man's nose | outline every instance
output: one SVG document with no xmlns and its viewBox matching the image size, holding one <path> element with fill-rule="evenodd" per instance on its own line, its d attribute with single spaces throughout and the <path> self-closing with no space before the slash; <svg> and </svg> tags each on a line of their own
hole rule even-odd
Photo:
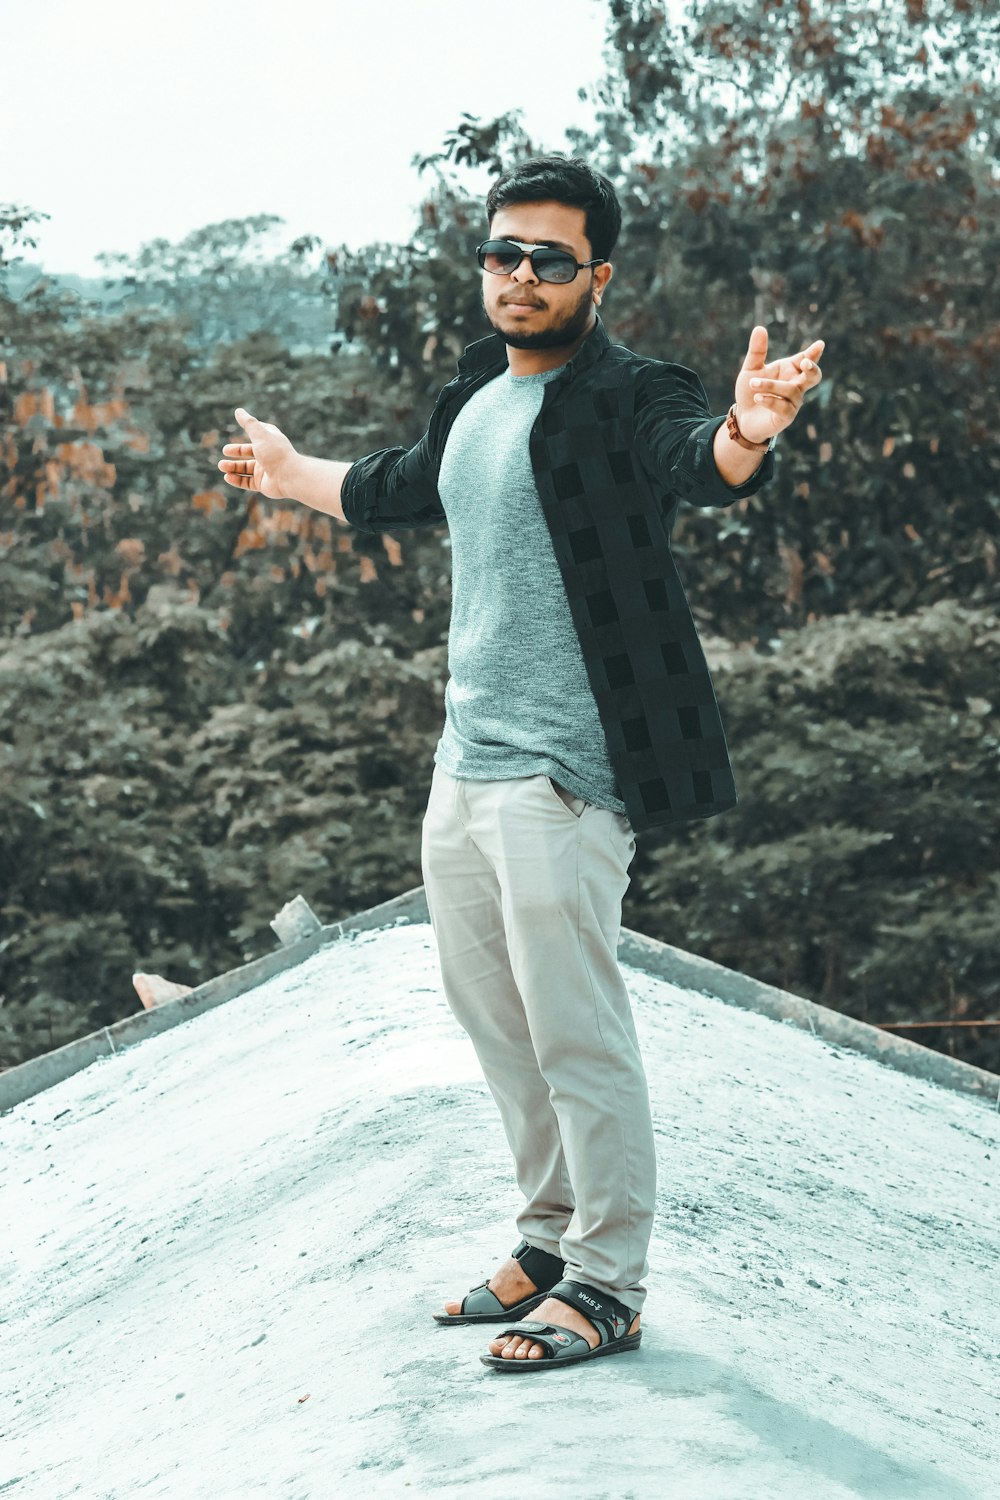
<svg viewBox="0 0 1000 1500">
<path fill-rule="evenodd" d="M 531 263 L 530 254 L 525 253 L 520 262 L 509 274 L 520 283 L 538 283 L 538 278 Z"/>
</svg>

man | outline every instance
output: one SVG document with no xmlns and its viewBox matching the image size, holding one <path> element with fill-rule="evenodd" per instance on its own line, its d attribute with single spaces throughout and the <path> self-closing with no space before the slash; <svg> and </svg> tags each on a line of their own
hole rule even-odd
<svg viewBox="0 0 1000 1500">
<path fill-rule="evenodd" d="M 753 328 L 728 419 L 711 415 L 702 381 L 684 366 L 640 357 L 610 341 L 596 310 L 608 283 L 622 214 L 610 181 L 580 160 L 549 156 L 520 164 L 493 184 L 486 202 L 490 237 L 478 249 L 484 311 L 495 334 L 468 347 L 414 448 L 385 448 L 352 464 L 300 456 L 278 429 L 235 410 L 250 442 L 227 445 L 220 466 L 228 482 L 278 498 L 296 498 L 370 533 L 447 523 L 451 532 L 453 597 L 445 710 L 422 832 L 422 869 L 447 1002 L 473 1042 L 504 1127 L 526 1203 L 516 1219 L 522 1242 L 492 1277 L 434 1316 L 439 1323 L 502 1322 L 482 1361 L 502 1371 L 544 1369 L 638 1348 L 655 1197 L 655 1156 L 647 1086 L 627 991 L 615 955 L 636 832 L 726 810 L 738 801 L 713 687 L 668 541 L 679 502 L 717 507 L 752 493 L 773 474 L 773 440 L 797 415 L 807 390 L 818 382 L 823 341 L 768 365 L 766 328 Z"/>
</svg>

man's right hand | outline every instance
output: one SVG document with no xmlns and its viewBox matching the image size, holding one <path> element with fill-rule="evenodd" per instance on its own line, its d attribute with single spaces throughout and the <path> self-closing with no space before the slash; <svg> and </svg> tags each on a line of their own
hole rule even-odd
<svg viewBox="0 0 1000 1500">
<path fill-rule="evenodd" d="M 241 408 L 236 408 L 234 415 L 248 437 L 248 442 L 226 444 L 223 448 L 224 457 L 218 464 L 226 482 L 242 489 L 260 492 L 267 498 L 278 500 L 295 498 L 290 489 L 292 468 L 299 455 L 289 439 L 273 424 L 260 421 Z"/>
</svg>

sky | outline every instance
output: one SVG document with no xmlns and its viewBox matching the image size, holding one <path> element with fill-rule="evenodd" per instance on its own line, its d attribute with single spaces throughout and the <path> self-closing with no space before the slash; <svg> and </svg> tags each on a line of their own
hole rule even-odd
<svg viewBox="0 0 1000 1500">
<path fill-rule="evenodd" d="M 529 135 L 548 149 L 567 150 L 566 125 L 588 126 L 592 114 L 577 92 L 600 79 L 607 0 L 533 0 L 529 8 L 480 6 L 468 0 L 370 0 L 326 5 L 319 0 L 211 0 L 90 0 L 3 6 L 3 136 L 0 146 L 0 201 L 51 214 L 32 229 L 38 246 L 17 251 L 49 272 L 102 273 L 93 256 L 103 251 L 131 254 L 156 237 L 174 241 L 205 224 L 266 213 L 282 216 L 276 248 L 307 232 L 330 246 L 409 238 L 422 192 L 411 158 L 437 151 L 464 111 L 487 119 L 519 107 Z"/>
<path fill-rule="evenodd" d="M 431 925 L 417 921 L 345 936 L 238 997 L 99 1059 L 0 1116 L 3 1296 L 0 1348 L 0 1487 L 6 1500 L 397 1500 L 433 1497 L 623 1500 L 980 1500 L 997 1491 L 996 1192 L 1000 1121 L 994 1104 L 904 1072 L 797 1025 L 690 990 L 623 961 L 650 1088 L 657 1146 L 657 1200 L 639 1348 L 585 1367 L 502 1375 L 479 1362 L 501 1325 L 436 1325 L 431 1313 L 494 1273 L 516 1244 L 520 1197 L 500 1120 L 471 1043 L 446 1006 Z"/>
</svg>

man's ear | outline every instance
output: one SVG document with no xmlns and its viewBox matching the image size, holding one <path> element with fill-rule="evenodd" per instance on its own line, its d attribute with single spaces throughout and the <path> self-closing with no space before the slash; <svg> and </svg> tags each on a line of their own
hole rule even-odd
<svg viewBox="0 0 1000 1500">
<path fill-rule="evenodd" d="M 602 295 L 613 274 L 613 268 L 610 262 L 605 262 L 594 268 L 593 293 L 593 299 L 596 304 L 600 303 Z"/>
</svg>

